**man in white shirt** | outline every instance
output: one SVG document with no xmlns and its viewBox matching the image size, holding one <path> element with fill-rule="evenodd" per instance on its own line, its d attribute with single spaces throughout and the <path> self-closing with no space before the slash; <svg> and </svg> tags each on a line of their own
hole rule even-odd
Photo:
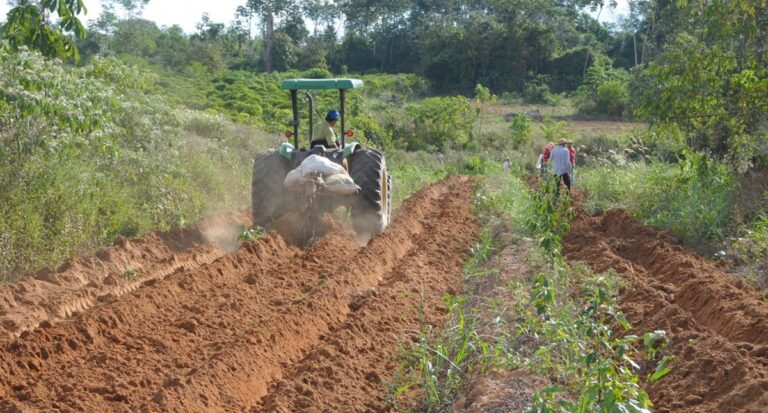
<svg viewBox="0 0 768 413">
<path fill-rule="evenodd" d="M 568 143 L 566 139 L 561 139 L 551 153 L 550 158 L 550 163 L 552 168 L 553 174 L 556 178 L 558 195 L 561 182 L 563 182 L 570 192 L 571 185 L 569 173 L 571 169 L 570 151 L 565 147 Z"/>
</svg>

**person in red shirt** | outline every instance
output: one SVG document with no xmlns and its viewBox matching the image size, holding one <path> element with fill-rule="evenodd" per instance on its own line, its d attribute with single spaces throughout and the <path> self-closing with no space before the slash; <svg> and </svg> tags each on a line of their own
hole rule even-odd
<svg viewBox="0 0 768 413">
<path fill-rule="evenodd" d="M 571 185 L 573 185 L 574 179 L 574 169 L 576 162 L 576 152 L 575 147 L 574 147 L 572 142 L 569 142 L 567 145 L 569 151 L 571 164 L 569 175 Z"/>
<path fill-rule="evenodd" d="M 540 156 L 541 165 L 540 168 L 542 178 L 546 178 L 546 175 L 549 162 L 550 155 L 552 150 L 554 146 L 554 142 L 550 142 L 544 146 L 542 154 Z"/>
</svg>

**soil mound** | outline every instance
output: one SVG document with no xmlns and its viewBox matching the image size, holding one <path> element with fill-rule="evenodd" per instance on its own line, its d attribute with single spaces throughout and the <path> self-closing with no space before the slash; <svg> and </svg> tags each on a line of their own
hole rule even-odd
<svg viewBox="0 0 768 413">
<path fill-rule="evenodd" d="M 394 368 L 392 356 L 400 339 L 419 327 L 419 321 L 439 322 L 443 316 L 442 294 L 460 289 L 464 259 L 470 254 L 468 247 L 479 232 L 472 210 L 473 182 L 466 177 L 453 177 L 419 191 L 404 204 L 389 229 L 360 247 L 354 235 L 335 226 L 307 251 L 288 244 L 274 232 L 255 242 L 246 243 L 233 253 L 191 269 L 180 268 L 163 277 L 145 278 L 135 290 L 78 313 L 58 324 L 45 322 L 0 346 L 0 410 L 20 411 L 367 411 L 387 409 L 382 398 Z"/>
<path fill-rule="evenodd" d="M 763 301 L 757 291 L 731 278 L 710 262 L 674 244 L 671 237 L 642 225 L 621 210 L 613 210 L 593 218 L 580 210 L 572 223 L 572 229 L 565 241 L 567 259 L 586 262 L 599 272 L 613 268 L 628 280 L 628 285 L 621 291 L 620 303 L 634 327 L 634 333 L 664 329 L 672 338 L 668 351 L 676 357 L 670 375 L 647 387 L 657 412 L 768 412 L 768 304 Z"/>
</svg>

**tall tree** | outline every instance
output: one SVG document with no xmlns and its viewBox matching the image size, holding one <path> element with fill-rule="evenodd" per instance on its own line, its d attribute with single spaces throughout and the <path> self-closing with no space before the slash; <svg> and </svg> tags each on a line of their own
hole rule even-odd
<svg viewBox="0 0 768 413">
<path fill-rule="evenodd" d="M 115 3 L 120 6 L 125 10 L 127 19 L 132 19 L 136 17 L 140 17 L 142 14 L 144 9 L 150 0 L 108 0 L 109 3 Z"/>
<path fill-rule="evenodd" d="M 636 112 L 654 123 L 677 127 L 684 132 L 691 147 L 709 152 L 730 162 L 735 169 L 743 171 L 748 167 L 750 157 L 757 155 L 768 156 L 768 43 L 768 0 L 689 2 L 680 0 L 676 5 L 654 10 L 658 41 L 660 32 L 673 40 L 663 44 L 660 53 L 641 74 L 637 88 L 639 105 Z M 679 23 L 675 25 L 672 16 L 679 16 Z"/>
<path fill-rule="evenodd" d="M 295 7 L 295 0 L 247 0 L 246 7 L 262 17 L 264 37 L 264 61 L 265 71 L 270 74 L 273 70 L 273 63 L 274 29 L 275 19 L 278 18 L 291 8 Z"/>
<path fill-rule="evenodd" d="M 71 34 L 78 38 L 85 38 L 87 34 L 85 28 L 77 16 L 88 12 L 82 0 L 42 0 L 36 1 L 18 0 L 8 14 L 6 24 L 3 29 L 3 34 L 8 40 L 10 47 L 14 49 L 24 46 L 36 49 L 49 56 L 57 56 L 61 58 L 73 58 L 79 61 L 79 52 L 75 42 L 70 35 Z M 58 24 L 53 23 L 49 16 L 53 14 L 58 15 Z"/>
</svg>

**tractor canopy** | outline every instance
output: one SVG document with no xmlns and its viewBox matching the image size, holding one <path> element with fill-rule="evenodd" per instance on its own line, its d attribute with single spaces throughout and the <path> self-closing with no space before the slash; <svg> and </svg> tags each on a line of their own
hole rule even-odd
<svg viewBox="0 0 768 413">
<path fill-rule="evenodd" d="M 280 87 L 287 90 L 337 90 L 358 89 L 363 87 L 363 81 L 358 79 L 288 79 L 283 81 L 282 80 Z"/>
<path fill-rule="evenodd" d="M 345 121 L 346 103 L 346 91 L 350 89 L 359 89 L 363 87 L 363 81 L 358 79 L 288 79 L 282 81 L 280 85 L 281 89 L 289 90 L 291 95 L 291 102 L 293 117 L 289 124 L 293 126 L 294 148 L 298 148 L 299 121 L 298 94 L 299 90 L 303 90 L 307 98 L 309 105 L 309 140 L 311 146 L 313 131 L 313 100 L 312 95 L 307 91 L 312 90 L 339 90 L 339 106 L 341 130 L 341 149 L 346 148 L 346 134 L 347 134 Z"/>
</svg>

